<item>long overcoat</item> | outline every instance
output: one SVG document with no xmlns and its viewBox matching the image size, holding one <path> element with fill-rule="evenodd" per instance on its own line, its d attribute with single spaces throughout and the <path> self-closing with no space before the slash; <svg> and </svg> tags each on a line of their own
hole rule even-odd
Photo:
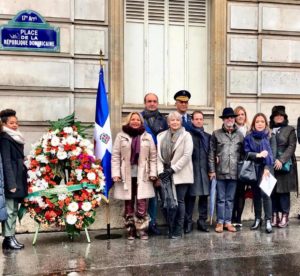
<svg viewBox="0 0 300 276">
<path fill-rule="evenodd" d="M 193 142 L 193 147 L 194 145 L 192 157 L 194 176 L 194 185 L 189 186 L 189 195 L 192 196 L 200 196 L 209 195 L 210 191 L 210 182 L 208 176 L 208 152 L 206 152 L 204 148 L 201 140 L 199 135 L 195 134 L 197 133 L 190 132 L 192 136 Z M 205 135 L 208 145 L 207 148 L 209 147 L 209 143 L 211 135 L 205 132 L 202 134 Z"/>
<path fill-rule="evenodd" d="M 296 132 L 294 127 L 290 126 L 284 126 L 286 127 L 281 127 L 275 136 L 276 142 L 276 147 L 274 155 L 274 159 L 277 159 L 283 163 L 287 162 L 290 158 L 292 160 L 292 164 L 291 169 L 289 173 L 284 173 L 275 170 L 275 178 L 277 179 L 276 188 L 277 193 L 286 193 L 296 191 L 298 192 L 297 164 L 295 155 L 295 151 L 297 142 Z"/>
<path fill-rule="evenodd" d="M 5 221 L 7 218 L 7 211 L 5 203 L 4 183 L 3 167 L 1 155 L 0 156 L 0 221 Z"/>
<path fill-rule="evenodd" d="M 132 195 L 132 188 L 131 165 L 130 161 L 131 153 L 131 146 L 132 138 L 123 131 L 118 133 L 113 146 L 111 163 L 112 165 L 112 177 L 121 177 L 121 182 L 114 183 L 114 198 L 124 200 L 130 200 Z M 155 194 L 152 181 L 150 181 L 150 177 L 157 177 L 157 169 L 156 160 L 157 156 L 156 151 L 156 147 L 150 134 L 144 131 L 140 138 L 140 151 L 138 163 L 137 182 L 138 187 L 137 190 L 137 199 L 153 198 Z"/>
<path fill-rule="evenodd" d="M 3 167 L 4 179 L 5 197 L 12 199 L 22 199 L 27 196 L 28 192 L 27 177 L 27 170 L 24 164 L 24 145 L 18 143 L 9 135 L 5 132 L 0 133 L 0 152 L 2 156 Z M 11 192 L 10 190 L 14 189 L 16 187 L 16 192 Z"/>
<path fill-rule="evenodd" d="M 171 167 L 174 171 L 173 177 L 173 181 L 175 185 L 180 184 L 194 184 L 193 166 L 192 162 L 193 142 L 190 133 L 183 129 L 183 133 L 179 136 L 174 146 L 173 151 L 173 156 L 171 162 Z M 164 161 L 161 154 L 161 144 L 162 140 L 166 138 L 167 133 L 168 129 L 157 136 L 158 146 L 157 162 L 158 170 L 158 175 L 164 171 Z"/>
</svg>

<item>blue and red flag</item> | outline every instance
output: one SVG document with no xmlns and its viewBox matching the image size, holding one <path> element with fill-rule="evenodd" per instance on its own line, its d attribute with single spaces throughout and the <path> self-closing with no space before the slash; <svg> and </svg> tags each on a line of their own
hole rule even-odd
<svg viewBox="0 0 300 276">
<path fill-rule="evenodd" d="M 101 160 L 101 164 L 103 168 L 103 172 L 105 177 L 105 187 L 104 194 L 108 199 L 108 194 L 110 189 L 112 185 L 111 172 L 111 162 L 112 140 L 109 113 L 109 106 L 106 91 L 104 80 L 104 75 L 103 68 L 101 65 L 99 80 L 96 102 L 95 126 L 94 130 L 95 152 L 95 156 Z"/>
</svg>

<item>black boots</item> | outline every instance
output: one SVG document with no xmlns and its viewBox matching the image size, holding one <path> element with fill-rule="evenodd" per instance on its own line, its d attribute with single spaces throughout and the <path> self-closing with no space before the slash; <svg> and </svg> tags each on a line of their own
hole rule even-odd
<svg viewBox="0 0 300 276">
<path fill-rule="evenodd" d="M 18 250 L 24 248 L 24 245 L 20 243 L 16 240 L 15 236 L 8 236 L 10 237 L 5 237 L 2 244 L 2 248 L 5 249 Z"/>
<path fill-rule="evenodd" d="M 200 218 L 197 222 L 197 228 L 199 231 L 208 232 L 209 232 L 209 229 L 204 220 L 200 220 Z"/>
<path fill-rule="evenodd" d="M 272 232 L 272 229 L 271 220 L 266 220 L 266 223 L 265 228 L 267 234 L 268 232 L 268 234 Z"/>
<path fill-rule="evenodd" d="M 193 221 L 185 223 L 184 228 L 184 233 L 187 234 L 193 231 Z"/>
<path fill-rule="evenodd" d="M 262 221 L 260 218 L 256 218 L 254 222 L 250 228 L 250 230 L 256 230 L 261 227 Z"/>
</svg>

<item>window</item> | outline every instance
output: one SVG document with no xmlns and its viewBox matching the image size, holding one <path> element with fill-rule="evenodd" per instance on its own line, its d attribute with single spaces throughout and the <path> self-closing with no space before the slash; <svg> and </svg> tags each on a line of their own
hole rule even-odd
<svg viewBox="0 0 300 276">
<path fill-rule="evenodd" d="M 124 102 L 127 104 L 139 104 L 143 103 L 143 98 L 146 92 L 155 92 L 159 97 L 160 103 L 169 104 L 174 104 L 173 96 L 175 92 L 181 89 L 186 89 L 190 91 L 192 95 L 190 103 L 193 105 L 208 105 L 207 90 L 208 76 L 207 72 L 208 62 L 208 56 L 207 0 L 125 0 L 124 49 Z"/>
</svg>

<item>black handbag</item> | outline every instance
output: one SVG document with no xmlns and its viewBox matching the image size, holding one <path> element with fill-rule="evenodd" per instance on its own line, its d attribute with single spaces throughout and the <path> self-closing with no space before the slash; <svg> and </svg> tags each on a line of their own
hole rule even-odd
<svg viewBox="0 0 300 276">
<path fill-rule="evenodd" d="M 252 160 L 248 160 L 248 154 L 245 159 L 243 161 L 239 161 L 238 164 L 238 173 L 237 177 L 239 181 L 249 183 L 253 183 L 258 181 L 256 166 L 255 162 Z"/>
</svg>

